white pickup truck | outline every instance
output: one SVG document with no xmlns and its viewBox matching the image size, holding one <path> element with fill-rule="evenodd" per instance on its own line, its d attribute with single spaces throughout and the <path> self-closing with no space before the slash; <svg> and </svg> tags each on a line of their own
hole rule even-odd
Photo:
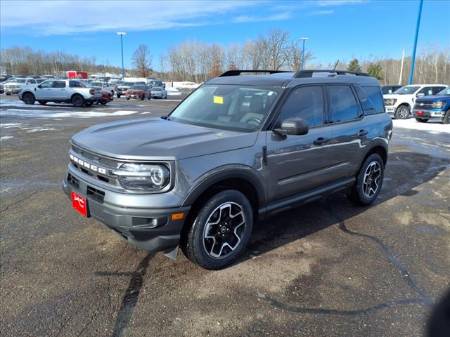
<svg viewBox="0 0 450 337">
<path fill-rule="evenodd" d="M 38 85 L 25 86 L 19 94 L 19 98 L 27 104 L 33 104 L 37 101 L 44 106 L 47 102 L 64 103 L 70 103 L 78 107 L 85 106 L 89 106 L 101 99 L 102 93 L 100 88 L 88 88 L 83 82 L 76 80 L 63 80 L 59 79 L 55 80 L 51 79 L 43 82 Z"/>
<path fill-rule="evenodd" d="M 447 85 L 441 84 L 415 84 L 413 85 L 409 85 L 402 87 L 391 94 L 387 94 L 383 95 L 385 106 L 386 112 L 395 118 L 401 119 L 405 119 L 411 116 L 412 107 L 414 106 L 416 98 L 426 96 L 434 95 L 443 89 L 447 88 Z"/>
</svg>

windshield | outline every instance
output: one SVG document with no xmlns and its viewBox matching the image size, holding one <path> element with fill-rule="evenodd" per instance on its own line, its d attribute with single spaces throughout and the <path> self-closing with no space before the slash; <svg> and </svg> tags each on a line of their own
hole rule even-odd
<svg viewBox="0 0 450 337">
<path fill-rule="evenodd" d="M 171 114 L 169 118 L 178 121 L 198 125 L 222 129 L 229 129 L 239 131 L 254 131 L 260 128 L 268 112 L 278 97 L 279 93 L 276 88 L 266 88 L 246 86 L 228 85 L 206 85 L 199 88 L 184 100 Z"/>
<path fill-rule="evenodd" d="M 158 87 L 154 87 L 153 86 L 152 91 L 162 91 L 162 88 Z"/>
<path fill-rule="evenodd" d="M 412 94 L 420 88 L 419 86 L 404 86 L 394 92 L 396 94 L 404 95 L 408 94 Z"/>
<path fill-rule="evenodd" d="M 445 89 L 444 89 L 436 94 L 437 95 L 439 95 L 450 96 L 450 87 Z"/>
<path fill-rule="evenodd" d="M 21 83 L 25 83 L 27 81 L 24 79 L 17 79 L 11 82 Z"/>
<path fill-rule="evenodd" d="M 140 90 L 146 90 L 146 87 L 141 85 L 135 85 L 131 88 L 133 89 Z"/>
</svg>

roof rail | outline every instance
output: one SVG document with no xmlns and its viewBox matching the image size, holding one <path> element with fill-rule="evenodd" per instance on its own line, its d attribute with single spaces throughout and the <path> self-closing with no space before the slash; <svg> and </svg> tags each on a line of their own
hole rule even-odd
<svg viewBox="0 0 450 337">
<path fill-rule="evenodd" d="M 313 77 L 315 73 L 329 73 L 328 77 L 331 77 L 339 75 L 345 75 L 366 76 L 370 76 L 369 74 L 361 72 L 355 72 L 343 70 L 329 70 L 320 69 L 316 70 L 301 70 L 296 72 L 294 76 L 294 78 L 302 78 Z"/>
<path fill-rule="evenodd" d="M 236 76 L 238 76 L 244 73 L 264 73 L 268 74 L 283 73 L 289 72 L 290 71 L 276 70 L 228 70 L 221 74 L 219 77 Z"/>
</svg>

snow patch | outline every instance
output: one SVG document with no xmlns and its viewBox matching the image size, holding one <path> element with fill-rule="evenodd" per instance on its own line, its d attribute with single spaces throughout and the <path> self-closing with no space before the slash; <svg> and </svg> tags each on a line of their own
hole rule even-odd
<svg viewBox="0 0 450 337">
<path fill-rule="evenodd" d="M 450 133 L 450 125 L 441 123 L 437 121 L 436 122 L 432 121 L 427 121 L 429 122 L 423 123 L 419 122 L 414 119 L 397 120 L 397 119 L 393 121 L 394 128 L 402 128 L 418 130 L 429 131 L 434 134 L 445 133 Z"/>
<path fill-rule="evenodd" d="M 1 136 L 0 139 L 0 141 L 3 141 L 14 138 L 13 136 Z"/>
<path fill-rule="evenodd" d="M 12 128 L 20 128 L 22 124 L 23 123 L 2 123 L 1 125 L 0 123 L 0 127 L 7 129 Z"/>
<path fill-rule="evenodd" d="M 19 116 L 23 117 L 46 118 L 91 118 L 95 117 L 118 116 L 124 116 L 138 113 L 138 111 L 124 110 L 119 110 L 112 112 L 83 111 L 66 111 L 44 110 L 34 110 L 12 109 L 8 109 L 0 112 L 0 116 Z"/>
<path fill-rule="evenodd" d="M 37 127 L 33 128 L 23 128 L 25 129 L 27 133 L 32 133 L 46 131 L 51 131 L 56 130 L 55 128 L 47 127 Z"/>
</svg>

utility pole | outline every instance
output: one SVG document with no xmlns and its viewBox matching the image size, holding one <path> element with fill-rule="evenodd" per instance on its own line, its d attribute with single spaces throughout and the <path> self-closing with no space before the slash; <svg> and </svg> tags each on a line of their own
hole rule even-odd
<svg viewBox="0 0 450 337">
<path fill-rule="evenodd" d="M 401 66 L 399 78 L 398 84 L 401 85 L 402 83 L 403 70 L 404 64 L 405 50 L 403 49 L 402 51 Z"/>
<path fill-rule="evenodd" d="M 416 52 L 417 46 L 418 36 L 420 25 L 422 10 L 423 4 L 423 0 L 418 0 L 420 1 L 418 15 L 417 19 L 415 36 L 413 50 L 411 63 L 411 67 L 409 77 L 408 84 L 412 84 L 413 83 L 414 75 L 415 62 Z"/>
<path fill-rule="evenodd" d="M 126 34 L 126 32 L 117 32 L 117 36 L 118 35 L 120 36 L 121 46 L 121 54 L 122 72 L 122 81 L 125 76 L 124 62 L 123 49 L 123 36 L 127 35 Z"/>
<path fill-rule="evenodd" d="M 302 46 L 301 63 L 300 70 L 302 70 L 304 69 L 305 55 L 305 44 L 306 40 L 310 39 L 307 37 L 302 37 L 298 39 L 302 41 Z"/>
</svg>

